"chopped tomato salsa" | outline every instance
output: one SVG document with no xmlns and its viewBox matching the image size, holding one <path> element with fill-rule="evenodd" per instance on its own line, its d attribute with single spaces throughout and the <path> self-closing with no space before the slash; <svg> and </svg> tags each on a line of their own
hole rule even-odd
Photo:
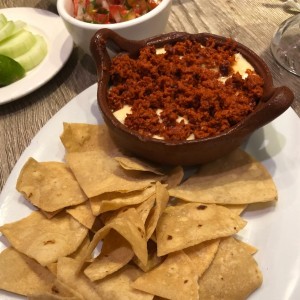
<svg viewBox="0 0 300 300">
<path fill-rule="evenodd" d="M 85 22 L 101 24 L 119 23 L 133 19 L 145 14 L 150 11 L 158 5 L 162 0 L 73 0 L 74 8 L 74 17 Z"/>
</svg>

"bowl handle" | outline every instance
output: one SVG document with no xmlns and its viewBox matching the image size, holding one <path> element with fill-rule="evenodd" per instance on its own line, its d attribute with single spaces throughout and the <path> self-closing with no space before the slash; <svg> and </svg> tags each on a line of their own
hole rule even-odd
<svg viewBox="0 0 300 300">
<path fill-rule="evenodd" d="M 257 110 L 251 114 L 236 128 L 237 132 L 242 135 L 246 135 L 263 126 L 272 121 L 280 115 L 291 106 L 294 98 L 294 93 L 287 87 L 284 86 L 275 88 L 271 97 L 268 101 L 264 102 L 258 106 Z"/>
</svg>

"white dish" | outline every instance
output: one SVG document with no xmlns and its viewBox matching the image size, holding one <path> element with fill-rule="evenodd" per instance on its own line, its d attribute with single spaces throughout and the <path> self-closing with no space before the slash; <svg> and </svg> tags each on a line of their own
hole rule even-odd
<svg viewBox="0 0 300 300">
<path fill-rule="evenodd" d="M 300 120 L 294 111 L 290 108 L 272 123 L 256 131 L 244 145 L 245 149 L 263 163 L 272 175 L 278 188 L 279 200 L 277 206 L 263 205 L 258 209 L 250 209 L 242 216 L 249 222 L 244 230 L 239 233 L 243 240 L 253 245 L 259 249 L 255 257 L 264 275 L 264 281 L 262 287 L 252 294 L 248 299 L 253 300 L 269 299 L 276 300 L 298 300 L 300 293 L 300 240 L 299 236 L 300 228 L 299 218 L 300 214 L 300 154 L 299 149 L 300 143 L 298 137 L 300 129 Z M 58 112 L 40 131 L 35 137 L 19 159 L 7 181 L 0 196 L 0 225 L 18 220 L 28 215 L 32 208 L 15 189 L 16 181 L 22 167 L 30 156 L 40 161 L 47 161 L 52 160 L 59 161 L 63 160 L 64 150 L 59 138 L 63 128 L 63 122 L 82 122 L 94 124 L 103 122 L 99 112 L 96 100 L 96 83 L 76 97 Z M 24 299 L 24 298 L 8 293 L 0 291 L 0 300 Z M 0 252 L 6 247 L 4 238 L 0 236 Z"/>
<path fill-rule="evenodd" d="M 12 8 L 0 9 L 0 13 L 2 13 L 10 20 L 21 20 L 27 23 L 29 30 L 34 33 L 42 35 L 46 40 L 48 47 L 48 51 L 47 55 L 39 65 L 27 73 L 25 77 L 7 86 L 0 88 L 0 105 L 6 103 L 10 102 L 28 94 L 40 87 L 52 78 L 63 66 L 65 64 L 71 53 L 73 48 L 73 41 L 60 17 L 52 12 L 35 8 L 28 8 L 22 7 L 20 8 Z"/>
</svg>

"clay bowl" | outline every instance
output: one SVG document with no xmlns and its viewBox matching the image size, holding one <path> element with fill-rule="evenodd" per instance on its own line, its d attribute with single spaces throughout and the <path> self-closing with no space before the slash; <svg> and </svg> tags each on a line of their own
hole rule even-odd
<svg viewBox="0 0 300 300">
<path fill-rule="evenodd" d="M 206 33 L 192 34 L 180 32 L 169 33 L 138 41 L 127 40 L 110 30 L 106 29 L 100 29 L 93 37 L 91 41 L 90 48 L 93 57 L 96 63 L 98 75 L 98 80 L 97 101 L 105 123 L 107 124 L 111 137 L 119 147 L 130 152 L 136 156 L 147 160 L 165 165 L 180 165 L 187 166 L 207 163 L 219 158 L 239 147 L 254 131 L 272 121 L 285 111 L 292 103 L 294 96 L 292 92 L 286 87 L 274 87 L 270 70 L 262 59 L 252 51 L 243 45 L 238 43 L 237 49 L 254 68 L 257 73 L 264 79 L 264 93 L 254 111 L 242 121 L 223 133 L 213 137 L 177 142 L 169 142 L 162 140 L 142 137 L 137 133 L 129 129 L 118 121 L 113 115 L 107 103 L 107 93 L 109 86 L 109 71 L 111 63 L 111 58 L 107 51 L 112 51 L 118 54 L 123 52 L 127 52 L 133 56 L 137 55 L 140 48 L 149 45 L 154 45 L 158 48 L 167 43 L 173 43 L 184 39 L 193 37 L 202 44 L 206 39 L 212 37 L 222 44 L 227 38 Z"/>
</svg>

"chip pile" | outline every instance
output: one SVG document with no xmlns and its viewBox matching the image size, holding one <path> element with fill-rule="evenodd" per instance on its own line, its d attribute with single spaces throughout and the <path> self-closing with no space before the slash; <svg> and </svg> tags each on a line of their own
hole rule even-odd
<svg viewBox="0 0 300 300">
<path fill-rule="evenodd" d="M 37 209 L 25 218 L 0 227 L 0 231 L 11 245 L 0 253 L 0 289 L 25 296 L 29 299 L 78 299 L 129 300 L 173 299 L 177 300 L 216 299 L 233 300 L 246 298 L 262 284 L 262 274 L 253 256 L 257 249 L 237 238 L 237 233 L 246 226 L 246 222 L 240 215 L 250 203 L 277 201 L 277 191 L 271 176 L 259 162 L 240 149 L 219 160 L 200 167 L 191 176 L 184 176 L 183 167 L 161 168 L 123 153 L 111 142 L 106 126 L 74 123 L 65 123 L 61 139 L 66 151 L 65 162 L 39 162 L 30 157 L 23 167 L 17 181 L 17 190 Z"/>
</svg>

